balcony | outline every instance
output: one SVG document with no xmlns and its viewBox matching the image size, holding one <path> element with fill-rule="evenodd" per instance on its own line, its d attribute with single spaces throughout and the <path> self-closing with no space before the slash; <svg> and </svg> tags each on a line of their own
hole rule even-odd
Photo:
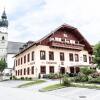
<svg viewBox="0 0 100 100">
<path fill-rule="evenodd" d="M 80 51 L 84 49 L 84 45 L 80 44 L 72 44 L 63 42 L 55 41 L 50 41 L 50 45 L 51 47 L 62 48 L 66 49 L 79 50 Z"/>
</svg>

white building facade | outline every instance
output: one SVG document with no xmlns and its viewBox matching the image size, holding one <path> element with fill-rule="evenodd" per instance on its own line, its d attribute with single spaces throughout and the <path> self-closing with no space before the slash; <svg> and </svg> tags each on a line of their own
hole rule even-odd
<svg viewBox="0 0 100 100">
<path fill-rule="evenodd" d="M 1 17 L 0 24 L 0 59 L 4 59 L 7 60 L 7 53 L 8 39 L 8 31 L 7 33 L 8 26 L 8 22 L 7 17 L 5 11 L 5 9 Z"/>
<path fill-rule="evenodd" d="M 92 64 L 92 53 L 93 51 L 91 46 L 87 41 L 76 28 L 72 27 L 68 25 L 62 25 L 54 31 L 38 41 L 34 42 L 30 44 L 30 43 L 25 44 L 21 49 L 20 47 L 20 51 L 19 53 L 15 55 L 15 70 L 16 76 L 17 78 L 26 77 L 32 77 L 30 78 L 38 77 L 39 73 L 42 76 L 46 74 L 54 73 L 58 73 L 60 70 L 60 73 L 64 74 L 65 73 L 77 73 L 80 71 L 80 67 L 83 66 L 88 66 Z"/>
</svg>

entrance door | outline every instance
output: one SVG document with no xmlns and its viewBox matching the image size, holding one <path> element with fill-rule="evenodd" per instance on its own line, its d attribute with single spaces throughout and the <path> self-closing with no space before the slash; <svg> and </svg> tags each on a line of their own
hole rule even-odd
<svg viewBox="0 0 100 100">
<path fill-rule="evenodd" d="M 76 73 L 79 73 L 80 72 L 80 68 L 78 67 L 76 67 Z"/>
<path fill-rule="evenodd" d="M 70 73 L 74 73 L 74 67 L 70 67 Z"/>
<path fill-rule="evenodd" d="M 61 67 L 60 69 L 60 73 L 63 74 L 65 74 L 65 67 Z"/>
</svg>

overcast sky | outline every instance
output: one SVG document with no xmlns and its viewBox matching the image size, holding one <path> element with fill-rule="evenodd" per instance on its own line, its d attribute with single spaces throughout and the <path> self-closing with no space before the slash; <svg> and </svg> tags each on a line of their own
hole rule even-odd
<svg viewBox="0 0 100 100">
<path fill-rule="evenodd" d="M 0 0 L 0 14 L 2 14 L 3 10 L 4 6 L 5 7 L 9 22 L 8 36 L 8 40 L 11 41 L 15 41 L 26 42 L 30 40 L 36 41 L 52 31 L 59 26 L 65 23 L 75 27 L 78 28 L 78 29 L 82 34 L 91 44 L 96 44 L 99 40 L 100 42 L 100 0 Z"/>
</svg>

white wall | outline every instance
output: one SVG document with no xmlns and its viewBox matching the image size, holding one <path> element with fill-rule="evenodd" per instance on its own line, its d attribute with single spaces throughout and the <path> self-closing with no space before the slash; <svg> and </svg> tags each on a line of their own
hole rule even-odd
<svg viewBox="0 0 100 100">
<path fill-rule="evenodd" d="M 27 60 L 27 54 L 30 53 L 30 55 L 33 50 L 35 54 L 34 59 L 34 61 L 31 61 L 26 63 L 22 65 L 20 65 L 14 68 L 17 70 L 23 69 L 29 67 L 31 68 L 33 65 L 35 70 L 36 68 L 38 69 L 37 72 L 39 75 L 40 71 L 40 66 L 46 66 L 46 74 L 50 73 L 49 72 L 49 66 L 54 66 L 55 72 L 55 73 L 59 71 L 59 64 L 61 67 L 65 67 L 67 70 L 68 71 L 69 71 L 69 67 L 71 66 L 82 65 L 89 65 L 89 56 L 88 52 L 84 50 L 82 51 L 69 50 L 65 49 L 61 49 L 51 48 L 48 46 L 38 45 L 40 46 L 36 46 L 29 49 L 18 56 L 15 58 L 18 59 L 25 56 L 23 55 L 26 55 L 26 62 Z M 72 61 L 74 62 L 69 61 L 69 53 L 78 54 L 79 54 L 79 62 L 78 62 Z M 45 50 L 46 52 L 46 60 L 40 60 L 40 50 Z M 49 51 L 53 51 L 54 53 L 54 60 L 52 60 L 50 61 L 49 58 Z M 60 52 L 64 52 L 65 59 L 64 61 L 60 61 Z M 22 75 L 25 77 L 36 77 L 37 75 L 36 76 L 36 72 L 34 69 L 34 75 L 30 75 L 26 76 L 28 75 Z M 86 55 L 87 55 L 87 62 L 83 62 L 83 54 Z M 52 63 L 54 64 L 49 64 L 46 62 L 54 62 Z M 60 63 L 64 62 L 63 63 L 63 64 Z M 19 75 L 18 77 L 20 77 Z M 31 58 L 31 55 L 30 56 Z"/>
<path fill-rule="evenodd" d="M 14 59 L 14 54 L 8 54 L 7 56 L 7 60 L 8 68 L 13 68 L 14 66 L 14 61 L 15 57 Z"/>
</svg>

